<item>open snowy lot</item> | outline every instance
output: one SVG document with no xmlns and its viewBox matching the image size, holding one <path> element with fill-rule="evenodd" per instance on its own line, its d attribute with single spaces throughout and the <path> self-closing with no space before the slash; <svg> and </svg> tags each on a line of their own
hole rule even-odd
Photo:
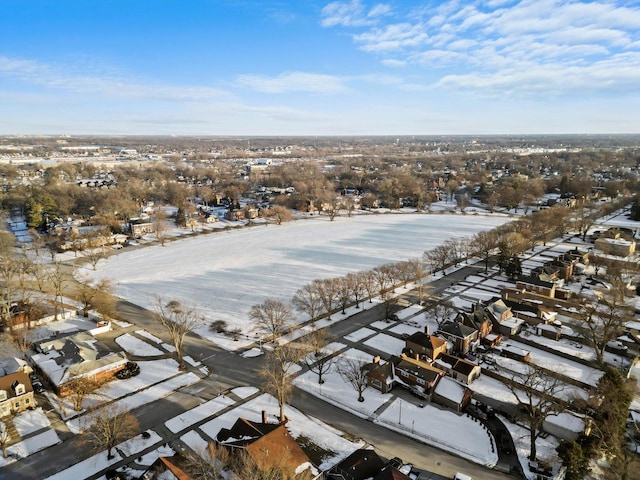
<svg viewBox="0 0 640 480">
<path fill-rule="evenodd" d="M 282 225 L 257 226 L 240 230 L 202 235 L 170 243 L 122 253 L 101 261 L 95 272 L 88 266 L 79 270 L 77 276 L 95 280 L 108 278 L 115 282 L 117 295 L 142 306 L 153 307 L 157 295 L 165 301 L 174 299 L 197 307 L 205 316 L 207 321 L 224 320 L 232 327 L 240 327 L 251 335 L 251 330 L 246 327 L 250 307 L 270 298 L 288 301 L 301 286 L 315 279 L 341 276 L 351 271 L 364 270 L 382 264 L 421 256 L 423 252 L 440 244 L 452 237 L 463 237 L 505 223 L 509 218 L 496 216 L 417 214 L 378 214 L 348 218 L 340 217 L 332 222 L 326 219 L 299 221 Z M 209 329 L 205 327 L 199 333 L 209 337 Z"/>
</svg>

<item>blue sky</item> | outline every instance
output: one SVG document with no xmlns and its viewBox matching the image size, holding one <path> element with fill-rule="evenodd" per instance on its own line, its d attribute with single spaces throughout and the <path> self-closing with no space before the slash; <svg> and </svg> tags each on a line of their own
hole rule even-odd
<svg viewBox="0 0 640 480">
<path fill-rule="evenodd" d="M 401 134 L 640 133 L 640 1 L 576 0 L 392 1 L 246 0 L 0 0 L 0 134 L 334 135 Z"/>
</svg>

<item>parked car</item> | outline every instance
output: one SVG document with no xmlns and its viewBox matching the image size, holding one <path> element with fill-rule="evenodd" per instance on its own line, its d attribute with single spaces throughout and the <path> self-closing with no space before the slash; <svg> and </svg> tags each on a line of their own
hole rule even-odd
<svg viewBox="0 0 640 480">
<path fill-rule="evenodd" d="M 39 380 L 36 380 L 31 382 L 33 390 L 37 393 L 42 393 L 46 390 L 45 389 L 43 385 Z"/>
<path fill-rule="evenodd" d="M 139 374 L 140 372 L 140 368 L 136 362 L 127 362 L 124 368 L 115 373 L 116 378 L 121 379 L 125 379 L 130 378 Z"/>
</svg>

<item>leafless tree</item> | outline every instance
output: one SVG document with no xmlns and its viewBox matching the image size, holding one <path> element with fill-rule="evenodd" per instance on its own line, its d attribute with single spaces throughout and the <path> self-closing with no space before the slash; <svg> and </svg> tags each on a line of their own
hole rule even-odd
<svg viewBox="0 0 640 480">
<path fill-rule="evenodd" d="M 360 308 L 360 302 L 365 293 L 364 285 L 362 279 L 362 272 L 349 272 L 344 278 L 344 285 L 350 290 L 352 298 L 355 302 L 355 308 Z"/>
<path fill-rule="evenodd" d="M 373 298 L 377 295 L 376 281 L 374 273 L 370 270 L 366 270 L 359 273 L 361 277 L 362 285 L 369 299 L 369 303 L 373 303 Z"/>
<path fill-rule="evenodd" d="M 284 222 L 288 222 L 293 219 L 293 215 L 290 210 L 286 207 L 282 205 L 275 205 L 267 209 L 263 210 L 263 215 L 269 218 L 273 218 L 278 226 Z"/>
<path fill-rule="evenodd" d="M 79 283 L 75 290 L 75 297 L 82 305 L 83 316 L 88 317 L 90 310 L 95 308 L 97 302 L 99 302 L 99 298 L 103 292 L 110 293 L 112 290 L 111 282 L 107 279 L 103 279 L 96 284 L 95 286 L 87 282 L 83 282 Z"/>
<path fill-rule="evenodd" d="M 186 335 L 203 324 L 204 319 L 198 310 L 192 307 L 183 306 L 179 301 L 173 300 L 165 304 L 161 298 L 157 296 L 155 307 L 153 314 L 154 319 L 163 326 L 166 330 L 176 351 L 177 359 L 182 370 L 186 368 L 183 358 L 183 345 Z"/>
<path fill-rule="evenodd" d="M 82 442 L 89 447 L 92 451 L 96 453 L 107 450 L 107 458 L 112 460 L 113 456 L 112 451 L 115 446 L 139 433 L 139 425 L 137 419 L 128 410 L 122 407 L 112 405 L 101 408 L 88 416 L 83 435 Z"/>
<path fill-rule="evenodd" d="M 187 454 L 186 470 L 190 478 L 194 480 L 223 480 L 225 477 L 222 472 L 231 462 L 229 452 L 225 447 L 216 445 L 214 442 L 210 442 L 203 451 L 192 454 Z"/>
<path fill-rule="evenodd" d="M 167 216 L 165 212 L 159 207 L 158 207 L 154 216 L 153 224 L 154 228 L 154 233 L 157 241 L 159 242 L 161 246 L 165 245 L 168 235 L 168 229 L 166 224 Z"/>
<path fill-rule="evenodd" d="M 447 246 L 443 245 L 439 245 L 430 250 L 424 252 L 423 258 L 431 267 L 431 271 L 434 272 L 438 270 L 444 271 L 450 262 L 451 258 L 450 252 Z"/>
<path fill-rule="evenodd" d="M 327 320 L 330 320 L 332 312 L 336 309 L 337 305 L 339 287 L 339 283 L 336 279 L 330 278 L 331 279 L 315 280 L 313 281 L 313 285 L 317 292 L 327 316 Z"/>
<path fill-rule="evenodd" d="M 348 358 L 340 361 L 337 366 L 339 375 L 358 392 L 358 402 L 364 402 L 363 392 L 365 391 L 368 385 L 367 382 L 367 375 L 364 369 L 366 362 L 362 359 Z"/>
<path fill-rule="evenodd" d="M 54 296 L 54 319 L 59 320 L 59 311 L 64 309 L 63 298 L 64 293 L 68 285 L 69 281 L 68 277 L 61 262 L 56 260 L 47 270 L 47 279 L 52 287 Z"/>
<path fill-rule="evenodd" d="M 353 297 L 353 292 L 351 287 L 350 280 L 346 277 L 340 277 L 335 279 L 336 284 L 337 288 L 337 300 L 340 307 L 343 315 L 346 313 L 346 309 L 352 301 Z"/>
<path fill-rule="evenodd" d="M 458 312 L 453 303 L 447 300 L 433 299 L 428 303 L 427 310 L 438 324 L 438 327 L 442 327 L 446 323 L 454 319 Z"/>
<path fill-rule="evenodd" d="M 78 412 L 82 410 L 84 401 L 86 397 L 100 387 L 104 382 L 89 377 L 79 376 L 73 376 L 66 384 L 69 392 L 68 396 L 72 401 L 74 410 Z"/>
<path fill-rule="evenodd" d="M 339 215 L 339 212 L 342 206 L 342 202 L 341 197 L 335 194 L 335 192 L 331 192 L 330 194 L 325 197 L 322 203 L 322 210 L 327 213 L 328 216 L 331 222 Z"/>
<path fill-rule="evenodd" d="M 310 352 L 304 359 L 305 363 L 311 372 L 318 374 L 318 383 L 320 384 L 324 383 L 323 377 L 331 368 L 333 361 L 331 354 L 326 348 L 326 346 L 329 342 L 329 337 L 326 329 L 318 329 L 314 326 L 310 334 L 307 336 Z"/>
<path fill-rule="evenodd" d="M 255 321 L 259 329 L 271 336 L 271 341 L 275 344 L 278 336 L 286 330 L 293 320 L 293 314 L 290 306 L 281 301 L 277 300 L 267 299 L 263 303 L 252 306 L 249 313 L 250 318 Z"/>
<path fill-rule="evenodd" d="M 594 301 L 590 303 L 583 303 L 580 305 L 582 312 L 582 320 L 577 327 L 577 329 L 594 351 L 597 361 L 600 365 L 604 365 L 604 354 L 608 343 L 619 336 L 625 323 L 633 318 L 633 313 L 628 305 L 624 304 L 624 299 L 618 296 L 615 292 L 609 291 L 605 291 Z"/>
<path fill-rule="evenodd" d="M 292 388 L 292 381 L 290 376 L 293 366 L 299 362 L 309 351 L 297 345 L 289 344 L 278 346 L 273 351 L 266 354 L 265 362 L 260 372 L 265 391 L 275 397 L 279 405 L 279 418 L 283 424 L 286 420 L 284 409 Z"/>
<path fill-rule="evenodd" d="M 11 439 L 9 431 L 5 422 L 0 421 L 0 447 L 2 450 L 3 458 L 7 458 L 7 447 Z"/>
<path fill-rule="evenodd" d="M 104 248 L 108 241 L 108 237 L 110 234 L 106 227 L 102 227 L 104 228 L 92 230 L 85 234 L 80 236 L 79 240 L 84 248 L 83 250 L 83 254 L 87 259 L 94 270 L 96 270 L 98 261 L 106 257 Z"/>
<path fill-rule="evenodd" d="M 295 293 L 292 299 L 292 304 L 296 310 L 309 316 L 310 322 L 315 322 L 321 315 L 323 303 L 315 281 L 305 285 Z"/>
<path fill-rule="evenodd" d="M 425 268 L 424 264 L 422 260 L 417 258 L 409 260 L 407 265 L 418 291 L 418 303 L 422 304 L 425 292 L 426 285 L 428 278 L 428 273 Z"/>
<path fill-rule="evenodd" d="M 2 319 L 5 325 L 10 325 L 11 317 L 10 306 L 14 299 L 14 294 L 16 286 L 19 268 L 15 248 L 14 249 L 15 239 L 11 233 L 4 231 L 0 231 L 0 282 L 2 298 L 0 303 L 2 311 Z"/>
<path fill-rule="evenodd" d="M 559 413 L 564 410 L 564 406 L 558 397 L 565 387 L 564 383 L 556 377 L 551 375 L 536 365 L 530 364 L 524 366 L 519 373 L 512 373 L 505 385 L 514 396 L 520 409 L 526 414 L 529 425 L 530 435 L 530 453 L 529 460 L 536 461 L 537 456 L 536 441 L 542 432 L 542 426 L 545 419 L 550 415 Z"/>
</svg>

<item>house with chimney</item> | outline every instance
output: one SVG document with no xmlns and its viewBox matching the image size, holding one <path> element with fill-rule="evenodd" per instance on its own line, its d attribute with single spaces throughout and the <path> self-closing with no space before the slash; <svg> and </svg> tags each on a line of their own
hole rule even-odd
<svg viewBox="0 0 640 480">
<path fill-rule="evenodd" d="M 231 428 L 221 428 L 215 439 L 216 444 L 225 448 L 234 456 L 245 452 L 257 466 L 263 469 L 272 468 L 281 469 L 285 478 L 300 479 L 313 477 L 317 473 L 309 458 L 290 434 L 285 424 L 268 423 L 266 412 L 262 411 L 262 421 L 256 422 L 243 418 L 238 418 Z"/>
<path fill-rule="evenodd" d="M 405 347 L 403 352 L 409 357 L 421 360 L 434 360 L 441 354 L 447 352 L 447 346 L 446 342 L 443 338 L 423 332 L 416 332 L 405 339 Z"/>
<path fill-rule="evenodd" d="M 452 345 L 451 353 L 465 355 L 471 352 L 474 352 L 479 344 L 479 333 L 475 328 L 469 327 L 459 322 L 455 321 L 446 323 L 440 327 L 437 332 L 439 336 L 443 338 Z"/>
</svg>

